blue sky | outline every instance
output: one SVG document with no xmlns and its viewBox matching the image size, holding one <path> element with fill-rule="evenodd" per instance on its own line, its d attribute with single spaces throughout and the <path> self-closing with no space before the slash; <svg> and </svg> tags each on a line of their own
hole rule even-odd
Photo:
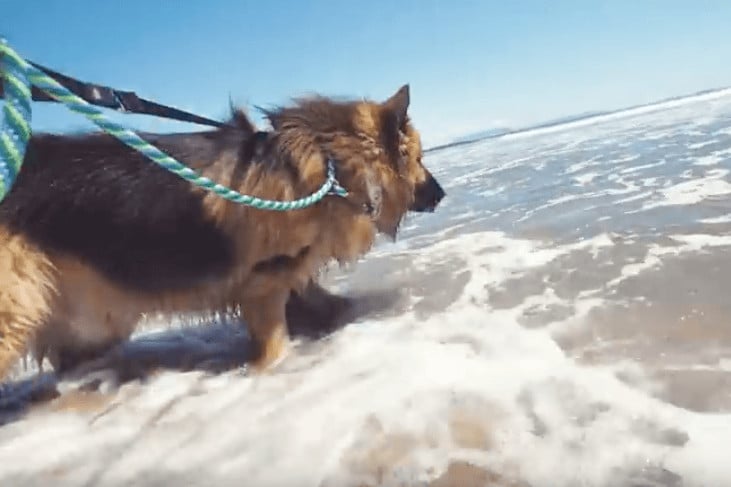
<svg viewBox="0 0 731 487">
<path fill-rule="evenodd" d="M 313 92 L 343 96 L 385 98 L 407 81 L 412 86 L 412 117 L 422 131 L 427 145 L 442 142 L 458 135 L 499 125 L 517 126 L 589 110 L 614 108 L 731 84 L 731 2 L 699 0 L 473 0 L 375 0 L 365 1 L 305 0 L 290 3 L 286 0 L 0 0 L 0 32 L 22 55 L 78 78 L 136 91 L 142 96 L 217 118 L 227 115 L 229 97 L 237 104 L 268 106 L 287 102 L 290 97 Z M 34 130 L 71 131 L 89 127 L 82 119 L 59 106 L 34 105 Z M 119 116 L 132 127 L 159 130 L 196 129 L 147 117 Z"/>
</svg>

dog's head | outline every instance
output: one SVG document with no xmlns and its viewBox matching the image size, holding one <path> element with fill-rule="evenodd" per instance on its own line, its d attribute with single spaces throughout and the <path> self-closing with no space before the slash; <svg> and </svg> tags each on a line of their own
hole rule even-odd
<svg viewBox="0 0 731 487">
<path fill-rule="evenodd" d="M 410 101 L 409 85 L 401 87 L 392 97 L 375 107 L 380 117 L 380 124 L 378 135 L 386 151 L 386 160 L 380 162 L 390 170 L 395 169 L 398 177 L 390 180 L 392 185 L 404 184 L 402 180 L 406 182 L 406 186 L 409 190 L 409 203 L 408 210 L 418 212 L 433 212 L 445 195 L 443 188 L 423 164 L 422 160 L 423 154 L 420 135 L 411 122 L 408 113 Z"/>
<path fill-rule="evenodd" d="M 385 101 L 340 101 L 319 97 L 298 100 L 295 106 L 267 113 L 282 145 L 297 149 L 299 160 L 316 160 L 321 169 L 323 158 L 331 158 L 335 161 L 339 182 L 351 193 L 348 200 L 371 212 L 378 230 L 394 237 L 405 214 L 410 211 L 419 212 L 433 212 L 446 193 L 423 164 L 420 136 L 412 124 L 408 112 L 410 101 L 409 85 L 405 85 Z M 300 165 L 300 172 L 313 172 Z M 317 154 L 302 149 L 310 146 Z"/>
</svg>

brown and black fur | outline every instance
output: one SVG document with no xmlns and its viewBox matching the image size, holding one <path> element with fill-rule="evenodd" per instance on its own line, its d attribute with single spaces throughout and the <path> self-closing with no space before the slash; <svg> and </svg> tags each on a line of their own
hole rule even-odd
<svg viewBox="0 0 731 487">
<path fill-rule="evenodd" d="M 291 106 L 267 113 L 273 130 L 259 133 L 243 113 L 236 113 L 228 127 L 195 133 L 142 136 L 159 148 L 213 180 L 244 193 L 268 199 L 291 200 L 314 192 L 326 179 L 326 159 L 333 158 L 340 183 L 350 192 L 347 198 L 332 195 L 310 208 L 285 212 L 259 210 L 229 202 L 168 172 L 108 135 L 94 134 L 73 136 L 37 135 L 30 142 L 23 167 L 11 192 L 0 205 L 0 380 L 19 356 L 29 350 L 61 369 L 65 358 L 101 350 L 128 338 L 144 313 L 180 314 L 240 309 L 258 352 L 254 365 L 265 369 L 284 354 L 288 340 L 286 308 L 326 307 L 340 302 L 315 284 L 320 270 L 331 261 L 350 262 L 367 253 L 379 232 L 395 236 L 403 216 L 409 211 L 433 211 L 445 193 L 421 162 L 420 137 L 408 118 L 409 91 L 406 85 L 385 102 L 339 101 L 318 97 L 298 100 Z"/>
</svg>

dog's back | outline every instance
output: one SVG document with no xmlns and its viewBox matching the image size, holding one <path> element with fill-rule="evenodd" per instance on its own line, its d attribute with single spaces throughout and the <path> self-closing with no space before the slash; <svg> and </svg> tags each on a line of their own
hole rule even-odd
<svg viewBox="0 0 731 487">
<path fill-rule="evenodd" d="M 209 217 L 203 203 L 203 192 L 194 191 L 190 183 L 154 164 L 142 155 L 110 136 L 96 134 L 71 137 L 44 135 L 33 137 L 28 148 L 26 160 L 13 189 L 0 207 L 0 224 L 9 232 L 23 235 L 47 252 L 61 253 L 83 259 L 121 286 L 150 291 L 190 286 L 192 281 L 224 274 L 233 263 L 233 249 L 230 241 Z M 145 137 L 167 153 L 197 168 L 224 161 L 246 164 L 237 157 L 247 135 L 218 131 L 208 133 L 167 135 Z"/>
</svg>

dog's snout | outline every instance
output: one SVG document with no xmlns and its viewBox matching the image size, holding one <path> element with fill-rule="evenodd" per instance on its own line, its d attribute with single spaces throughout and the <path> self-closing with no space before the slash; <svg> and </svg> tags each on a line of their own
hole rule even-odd
<svg viewBox="0 0 731 487">
<path fill-rule="evenodd" d="M 434 177 L 431 175 L 422 183 L 416 187 L 414 202 L 409 210 L 416 212 L 433 212 L 441 201 L 446 195 L 445 191 Z"/>
</svg>

